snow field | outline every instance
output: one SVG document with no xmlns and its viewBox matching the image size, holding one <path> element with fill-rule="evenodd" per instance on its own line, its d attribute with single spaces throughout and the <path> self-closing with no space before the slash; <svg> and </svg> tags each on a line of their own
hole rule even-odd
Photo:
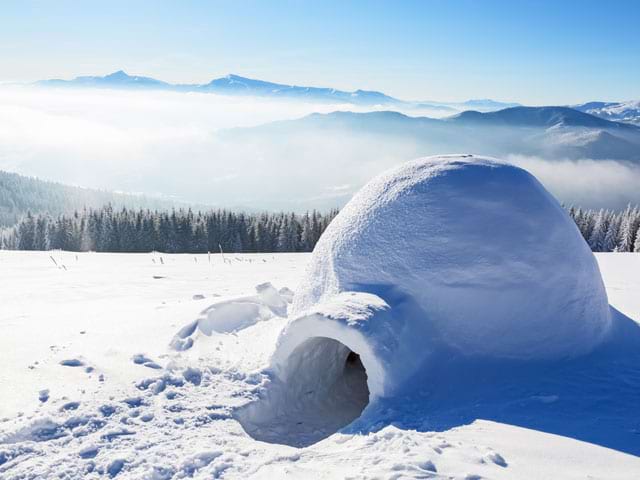
<svg viewBox="0 0 640 480">
<path fill-rule="evenodd" d="M 333 434 L 325 422 L 305 440 L 308 430 L 273 432 L 268 421 L 257 435 L 238 421 L 243 412 L 262 406 L 278 379 L 268 367 L 277 341 L 288 320 L 275 314 L 263 321 L 238 323 L 229 333 L 192 331 L 192 348 L 177 351 L 169 345 L 178 331 L 197 320 L 213 305 L 254 296 L 255 286 L 270 282 L 283 298 L 285 285 L 295 291 L 310 258 L 307 254 L 239 255 L 224 263 L 218 254 L 209 265 L 206 256 L 162 255 L 164 263 L 152 262 L 154 255 L 83 254 L 53 253 L 67 269 L 56 268 L 46 252 L 0 252 L 0 288 L 2 294 L 0 350 L 0 478 L 313 478 L 573 478 L 630 479 L 640 470 L 640 453 L 632 448 L 638 437 L 638 357 L 596 355 L 593 361 L 551 365 L 544 376 L 502 364 L 488 372 L 480 368 L 465 372 L 443 363 L 430 370 L 430 382 L 419 396 L 371 403 L 354 423 Z M 292 387 L 303 390 L 313 378 L 339 379 L 320 386 L 320 391 L 338 390 L 329 400 L 365 398 L 364 379 L 382 378 L 361 353 L 359 362 L 349 352 L 363 349 L 343 336 L 340 344 L 317 340 L 297 351 L 293 341 L 290 347 L 304 373 L 291 369 L 288 375 L 301 378 Z M 638 322 L 640 315 L 639 255 L 629 254 L 597 254 L 611 304 Z M 297 421 L 309 422 L 318 416 L 307 412 L 330 405 L 314 398 L 288 413 L 308 413 Z M 366 324 L 367 312 L 356 300 L 349 307 L 349 317 Z M 323 315 L 337 315 L 346 308 L 343 301 L 337 306 L 323 305 Z M 304 449 L 283 444 L 283 434 L 292 433 Z M 459 375 L 464 381 L 452 385 L 451 375 Z M 266 420 L 271 411 L 258 414 L 258 420 Z M 350 416 L 364 405 L 355 402 Z M 563 423 L 576 428 L 559 428 Z"/>
</svg>

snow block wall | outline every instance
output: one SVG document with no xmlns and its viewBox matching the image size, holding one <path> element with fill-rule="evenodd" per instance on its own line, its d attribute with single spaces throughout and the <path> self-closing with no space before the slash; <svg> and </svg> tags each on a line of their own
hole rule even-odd
<svg viewBox="0 0 640 480">
<path fill-rule="evenodd" d="M 333 363 L 332 342 L 343 344 L 343 366 L 350 351 L 358 355 L 366 374 L 366 386 L 370 399 L 391 395 L 427 362 L 443 350 L 460 356 L 539 360 L 573 357 L 588 353 L 604 339 L 610 327 L 609 305 L 596 260 L 572 220 L 548 191 L 529 172 L 498 160 L 468 155 L 428 157 L 402 165 L 377 177 L 355 195 L 328 227 L 315 248 L 305 279 L 294 297 L 291 320 L 281 335 L 271 364 L 284 398 L 319 392 L 313 385 L 322 383 L 326 393 L 335 387 L 330 382 L 343 382 Z M 313 340 L 314 358 L 304 357 Z"/>
</svg>

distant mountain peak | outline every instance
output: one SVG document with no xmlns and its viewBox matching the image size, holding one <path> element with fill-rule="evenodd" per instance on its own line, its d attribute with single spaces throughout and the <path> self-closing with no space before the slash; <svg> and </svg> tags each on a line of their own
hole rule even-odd
<svg viewBox="0 0 640 480">
<path fill-rule="evenodd" d="M 462 103 L 464 106 L 473 108 L 486 109 L 502 109 L 522 106 L 517 103 L 502 102 L 491 99 L 485 98 L 483 99 L 470 99 Z"/>
<path fill-rule="evenodd" d="M 132 76 L 128 74 L 123 70 L 119 70 L 103 76 L 78 76 L 71 80 L 67 80 L 55 79 L 36 82 L 37 85 L 45 86 L 66 87 L 101 88 L 112 88 L 125 89 L 129 88 L 136 89 L 142 89 L 146 88 L 153 89 L 174 89 L 178 87 L 150 77 L 138 76 Z"/>
<path fill-rule="evenodd" d="M 121 78 L 129 78 L 130 76 L 123 70 L 119 70 L 105 76 L 104 78 L 114 78 L 112 79 Z"/>
</svg>

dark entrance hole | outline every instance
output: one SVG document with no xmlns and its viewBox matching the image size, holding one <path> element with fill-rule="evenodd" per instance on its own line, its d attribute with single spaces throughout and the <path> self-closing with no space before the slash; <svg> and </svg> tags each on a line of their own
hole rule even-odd
<svg viewBox="0 0 640 480">
<path fill-rule="evenodd" d="M 359 355 L 337 340 L 325 337 L 314 337 L 303 342 L 289 356 L 278 377 L 269 387 L 264 398 L 248 405 L 239 410 L 236 415 L 246 432 L 257 440 L 300 447 L 308 446 L 329 436 L 358 418 L 369 402 L 369 390 L 367 384 L 367 374 Z"/>
</svg>

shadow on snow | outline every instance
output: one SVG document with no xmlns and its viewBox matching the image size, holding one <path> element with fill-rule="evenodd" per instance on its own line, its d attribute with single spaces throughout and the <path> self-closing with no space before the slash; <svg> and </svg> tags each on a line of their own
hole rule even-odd
<svg viewBox="0 0 640 480">
<path fill-rule="evenodd" d="M 457 355 L 440 352 L 430 368 L 407 382 L 410 387 L 392 398 L 381 399 L 368 407 L 361 417 L 343 429 L 342 433 L 365 433 L 377 431 L 391 424 L 399 428 L 423 431 L 442 431 L 484 419 L 568 437 L 640 456 L 640 325 L 611 307 L 613 328 L 609 339 L 591 354 L 575 359 L 541 363 L 470 358 L 462 359 Z"/>
</svg>

